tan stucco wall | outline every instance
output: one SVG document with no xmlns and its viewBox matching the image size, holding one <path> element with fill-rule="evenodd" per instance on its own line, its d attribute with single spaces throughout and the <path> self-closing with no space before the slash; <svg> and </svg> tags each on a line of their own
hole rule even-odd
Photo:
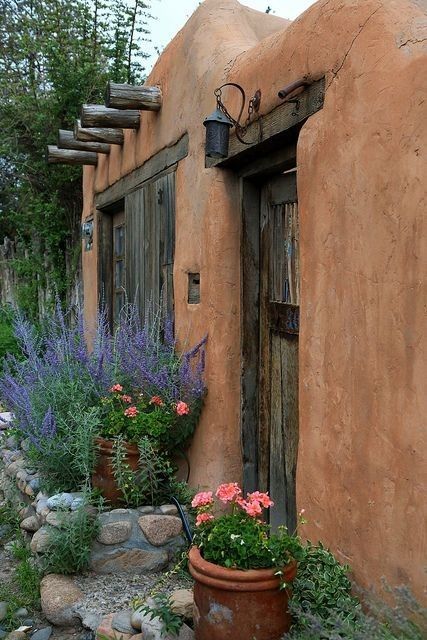
<svg viewBox="0 0 427 640">
<path fill-rule="evenodd" d="M 201 123 L 214 106 L 213 89 L 226 80 L 239 82 L 250 95 L 259 87 L 262 92 L 262 114 L 278 104 L 277 90 L 306 74 L 315 79 L 326 75 L 325 107 L 304 125 L 298 143 L 298 187 L 301 227 L 300 442 L 298 473 L 298 506 L 306 509 L 309 521 L 305 532 L 311 540 L 321 539 L 354 567 L 356 577 L 362 585 L 377 583 L 383 574 L 393 583 L 409 582 L 419 596 L 423 585 L 422 553 L 425 549 L 425 434 L 427 361 L 425 356 L 426 312 L 425 146 L 426 130 L 426 13 L 417 0 L 321 0 L 290 25 L 280 19 L 244 9 L 233 0 L 206 0 L 163 53 L 147 83 L 161 85 L 165 102 L 160 113 L 142 113 L 140 132 L 127 132 L 124 149 L 114 148 L 110 158 L 100 157 L 98 169 L 84 168 L 85 216 L 93 212 L 93 189 L 100 191 L 188 130 L 190 143 L 189 155 L 177 166 L 175 278 L 176 325 L 182 341 L 192 343 L 209 333 L 207 369 L 208 399 L 191 451 L 191 484 L 212 489 L 217 482 L 241 479 L 239 419 L 240 395 L 240 205 L 238 181 L 232 172 L 204 168 L 204 129 Z M 96 252 L 84 253 L 85 314 L 92 319 L 96 308 Z M 187 271 L 201 271 L 201 305 L 186 304 Z M 230 92 L 226 104 L 238 109 Z"/>
</svg>

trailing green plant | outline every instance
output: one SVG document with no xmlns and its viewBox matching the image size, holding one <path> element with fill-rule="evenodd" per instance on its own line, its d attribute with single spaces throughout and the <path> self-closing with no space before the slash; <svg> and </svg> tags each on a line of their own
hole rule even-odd
<svg viewBox="0 0 427 640">
<path fill-rule="evenodd" d="M 348 577 L 349 567 L 339 563 L 332 553 L 320 543 L 314 545 L 309 542 L 299 563 L 298 572 L 292 586 L 292 596 L 289 603 L 289 607 L 295 621 L 290 633 L 285 637 L 294 640 L 423 640 L 427 633 L 427 611 L 418 604 L 405 586 L 388 590 L 387 597 L 393 596 L 394 604 L 389 605 L 370 594 L 363 594 L 362 601 L 353 595 L 351 582 Z"/>
<path fill-rule="evenodd" d="M 92 544 L 99 531 L 99 521 L 90 508 L 84 504 L 74 512 L 57 512 L 60 520 L 59 527 L 54 527 L 50 533 L 42 566 L 44 573 L 72 574 L 81 572 L 88 568 Z"/>
<path fill-rule="evenodd" d="M 291 607 L 298 607 L 298 624 L 304 626 L 306 613 L 327 621 L 333 615 L 342 619 L 343 623 L 354 621 L 357 611 L 360 606 L 358 600 L 351 594 L 352 586 L 347 574 L 350 570 L 349 566 L 340 564 L 333 554 L 320 543 L 314 545 L 308 542 L 299 561 L 297 576 L 293 581 Z"/>
<path fill-rule="evenodd" d="M 145 605 L 140 608 L 141 612 L 149 616 L 152 621 L 155 617 L 162 621 L 162 635 L 167 635 L 178 636 L 180 630 L 184 622 L 183 618 L 172 610 L 171 605 L 171 599 L 169 594 L 165 593 L 158 593 L 153 598 L 153 605 Z"/>
</svg>

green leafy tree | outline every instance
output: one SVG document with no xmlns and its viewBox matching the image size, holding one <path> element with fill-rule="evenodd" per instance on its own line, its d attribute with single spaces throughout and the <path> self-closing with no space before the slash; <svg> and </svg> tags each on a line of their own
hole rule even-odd
<svg viewBox="0 0 427 640">
<path fill-rule="evenodd" d="M 80 252 L 80 219 L 82 203 L 81 170 L 75 167 L 47 166 L 45 162 L 45 148 L 56 141 L 58 128 L 71 129 L 83 103 L 101 102 L 108 78 L 118 82 L 140 82 L 143 78 L 149 5 L 139 0 L 72 0 L 0 0 L 0 120 L 3 124 L 0 142 L 0 240 L 6 235 L 16 241 L 17 253 L 12 265 L 20 283 L 16 301 L 34 318 L 53 297 L 53 292 L 58 292 L 61 298 L 70 302 L 70 294 L 79 278 Z"/>
</svg>

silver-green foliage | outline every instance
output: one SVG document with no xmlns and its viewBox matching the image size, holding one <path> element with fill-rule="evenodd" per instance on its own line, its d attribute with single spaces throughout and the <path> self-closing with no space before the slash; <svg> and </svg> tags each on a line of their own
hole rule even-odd
<svg viewBox="0 0 427 640">
<path fill-rule="evenodd" d="M 53 436 L 41 439 L 38 447 L 31 446 L 27 454 L 31 462 L 40 472 L 42 480 L 42 488 L 48 492 L 69 491 L 88 488 L 95 461 L 94 439 L 100 431 L 100 413 L 98 408 L 94 407 L 89 408 L 75 402 L 72 389 L 68 389 L 70 393 L 68 401 L 69 409 L 59 414 L 56 424 L 56 431 Z M 67 392 L 67 386 L 64 383 L 62 391 Z"/>
<path fill-rule="evenodd" d="M 48 544 L 44 553 L 43 572 L 48 573 L 72 574 L 81 572 L 88 568 L 92 544 L 99 531 L 99 523 L 91 508 L 84 504 L 73 513 L 63 512 L 61 526 L 52 528 Z M 58 517 L 61 518 L 61 512 Z"/>
</svg>

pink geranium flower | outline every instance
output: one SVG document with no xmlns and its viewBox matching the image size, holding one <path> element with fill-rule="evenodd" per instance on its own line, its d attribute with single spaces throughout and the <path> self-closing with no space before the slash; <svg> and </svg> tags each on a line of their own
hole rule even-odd
<svg viewBox="0 0 427 640">
<path fill-rule="evenodd" d="M 212 514 L 204 512 L 205 513 L 198 514 L 196 518 L 196 523 L 195 521 L 196 526 L 199 526 L 205 523 L 214 519 L 214 517 Z"/>
<path fill-rule="evenodd" d="M 128 395 L 123 394 L 121 397 L 122 400 L 126 403 L 130 404 L 132 401 L 132 397 Z"/>
<path fill-rule="evenodd" d="M 120 392 L 124 390 L 123 389 L 122 385 L 118 384 L 115 384 L 108 390 L 112 393 L 116 392 Z"/>
<path fill-rule="evenodd" d="M 137 407 L 133 406 L 131 406 L 124 411 L 124 415 L 127 417 L 132 418 L 136 417 L 139 413 Z"/>
<path fill-rule="evenodd" d="M 237 498 L 236 502 L 249 516 L 254 517 L 258 516 L 258 515 L 262 514 L 262 508 L 260 504 L 257 500 L 252 500 L 248 501 L 241 498 Z"/>
<path fill-rule="evenodd" d="M 164 404 L 164 403 L 161 397 L 157 395 L 154 395 L 149 402 L 149 404 L 153 404 L 157 406 L 163 406 Z"/>
<path fill-rule="evenodd" d="M 241 490 L 237 483 L 222 484 L 218 487 L 215 495 L 224 503 L 231 502 L 237 498 L 241 494 Z"/>
<path fill-rule="evenodd" d="M 195 508 L 203 507 L 209 505 L 213 503 L 213 496 L 212 491 L 207 491 L 209 492 L 201 492 L 197 494 L 196 494 L 191 503 L 191 506 Z"/>
<path fill-rule="evenodd" d="M 261 504 L 263 508 L 268 508 L 272 506 L 274 506 L 274 502 L 272 501 L 268 495 L 268 493 L 258 492 L 260 491 L 256 491 L 247 495 L 247 499 L 250 501 L 256 501 Z"/>
<path fill-rule="evenodd" d="M 180 416 L 189 414 L 190 410 L 188 405 L 184 402 L 183 401 L 179 401 L 176 405 L 176 407 L 175 409 L 177 414 L 180 415 Z"/>
</svg>

